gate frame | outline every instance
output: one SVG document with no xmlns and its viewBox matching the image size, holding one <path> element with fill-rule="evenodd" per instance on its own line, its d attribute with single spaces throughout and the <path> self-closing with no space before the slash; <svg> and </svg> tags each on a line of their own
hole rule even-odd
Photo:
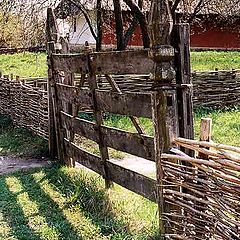
<svg viewBox="0 0 240 240">
<path fill-rule="evenodd" d="M 154 137 L 155 159 L 157 171 L 157 201 L 159 208 L 159 225 L 162 237 L 165 238 L 165 235 L 171 233 L 171 226 L 166 218 L 164 218 L 164 214 L 174 211 L 180 211 L 180 209 L 166 203 L 164 199 L 164 172 L 162 168 L 161 156 L 163 152 L 170 152 L 172 140 L 177 137 L 185 137 L 189 139 L 193 138 L 192 90 L 190 66 L 189 27 L 187 24 L 182 24 L 174 25 L 173 31 L 171 35 L 171 17 L 168 4 L 163 1 L 160 4 L 157 0 L 152 2 L 150 22 L 151 49 L 149 51 L 149 56 L 154 62 L 154 70 L 152 73 L 154 77 L 154 92 L 152 95 L 152 116 L 154 127 Z M 55 46 L 59 46 L 58 39 L 58 32 L 54 15 L 52 9 L 48 9 L 47 31 L 48 51 L 48 72 L 49 78 L 48 82 L 49 102 L 49 128 L 50 132 L 49 145 L 51 156 L 60 159 L 68 159 L 68 155 L 64 146 L 62 139 L 69 134 L 60 128 L 60 118 L 58 108 L 56 88 L 54 79 L 56 75 L 53 58 L 53 54 L 59 51 Z M 103 175 L 106 181 L 106 186 L 109 187 L 111 183 L 108 178 L 106 163 L 109 158 L 105 144 L 101 136 L 102 116 L 101 112 L 98 108 L 95 97 L 93 98 L 95 118 L 100 140 L 99 144 L 101 156 L 104 168 Z M 92 72 L 90 67 L 90 75 L 92 86 L 90 86 L 93 96 L 95 96 L 95 91 L 97 87 L 95 75 L 97 73 Z M 171 116 L 171 131 L 168 124 L 170 106 L 175 110 Z M 164 22 L 159 10 L 163 10 L 168 21 Z M 172 93 L 173 99 L 167 98 L 167 91 Z M 67 160 L 66 162 L 70 167 L 75 165 Z M 72 110 L 65 108 L 67 112 L 74 115 Z M 173 80 L 176 72 L 176 81 Z M 160 28 L 158 34 L 155 30 Z"/>
</svg>

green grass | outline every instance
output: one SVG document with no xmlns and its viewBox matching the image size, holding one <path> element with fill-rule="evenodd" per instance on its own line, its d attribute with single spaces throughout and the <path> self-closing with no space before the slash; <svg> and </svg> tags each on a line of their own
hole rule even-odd
<svg viewBox="0 0 240 240">
<path fill-rule="evenodd" d="M 3 74 L 7 75 L 8 74 L 14 74 L 14 76 L 19 75 L 17 76 L 24 77 L 46 77 L 47 75 L 47 69 L 46 54 L 44 53 L 37 53 L 23 52 L 25 53 L 20 53 L 9 55 L 11 54 L 6 54 L 0 55 L 0 70 Z"/>
<path fill-rule="evenodd" d="M 9 240 L 17 239 L 22 240 L 38 240 L 42 239 L 57 240 L 73 240 L 77 239 L 90 240 L 130 240 L 159 239 L 157 235 L 157 209 L 156 204 L 150 202 L 116 185 L 112 190 L 104 190 L 104 181 L 95 174 L 79 170 L 56 166 L 55 167 L 15 173 L 10 175 L 0 176 L 0 239 Z"/>
<path fill-rule="evenodd" d="M 36 77 L 38 76 L 43 77 L 47 77 L 47 72 L 46 53 L 32 53 L 26 52 L 24 53 L 20 53 L 9 55 L 0 55 L 0 70 L 5 74 L 9 74 L 13 73 L 14 75 L 18 75 L 21 77 Z M 211 51 L 197 52 L 193 51 L 195 52 L 191 52 L 191 62 L 192 70 L 197 70 L 201 71 L 214 70 L 215 68 L 222 69 L 240 69 L 240 56 L 239 52 L 227 52 Z"/>
<path fill-rule="evenodd" d="M 234 108 L 230 109 L 221 110 L 203 109 L 196 109 L 195 112 L 195 119 L 194 123 L 195 135 L 197 139 L 199 139 L 200 123 L 202 117 L 207 117 L 212 118 L 213 124 L 213 135 L 212 140 L 215 142 L 230 145 L 236 146 L 240 146 L 240 108 Z"/>
<path fill-rule="evenodd" d="M 233 69 L 239 69 L 240 67 L 240 53 L 236 51 L 229 52 L 209 51 L 205 51 L 203 52 L 191 52 L 191 60 L 192 70 L 203 71 L 211 70 L 215 70 L 216 67 L 220 70 Z"/>
<path fill-rule="evenodd" d="M 42 138 L 35 135 L 31 132 L 28 130 L 20 128 L 14 127 L 10 119 L 6 116 L 1 116 L 0 114 L 0 154 L 1 156 L 6 155 L 13 155 L 21 157 L 37 157 L 46 156 L 48 153 L 48 145 L 47 141 Z"/>
</svg>

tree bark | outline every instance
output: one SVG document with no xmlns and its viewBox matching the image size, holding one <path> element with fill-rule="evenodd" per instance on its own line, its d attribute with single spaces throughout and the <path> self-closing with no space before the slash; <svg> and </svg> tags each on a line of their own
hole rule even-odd
<svg viewBox="0 0 240 240">
<path fill-rule="evenodd" d="M 98 52 L 102 50 L 102 38 L 103 34 L 102 27 L 103 22 L 102 19 L 102 0 L 97 0 L 97 7 L 96 5 L 97 11 L 97 34 L 96 47 L 96 51 Z"/>
<path fill-rule="evenodd" d="M 146 18 L 142 11 L 140 10 L 139 6 L 138 6 L 131 0 L 123 0 L 131 10 L 133 14 L 135 14 L 139 22 L 141 29 L 142 33 L 142 37 L 143 43 L 144 48 L 149 48 L 150 46 L 150 41 L 148 33 L 147 22 Z"/>
<path fill-rule="evenodd" d="M 117 46 L 117 50 L 124 50 L 124 41 L 123 24 L 123 20 L 121 6 L 120 0 L 115 0 L 113 1 L 114 5 L 114 9 L 115 19 L 116 28 Z"/>
</svg>

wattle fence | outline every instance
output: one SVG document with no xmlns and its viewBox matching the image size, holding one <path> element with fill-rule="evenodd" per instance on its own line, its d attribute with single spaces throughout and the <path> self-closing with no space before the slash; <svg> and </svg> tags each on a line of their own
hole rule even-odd
<svg viewBox="0 0 240 240">
<path fill-rule="evenodd" d="M 198 72 L 192 72 L 193 86 L 193 90 L 194 94 L 193 95 L 194 107 L 208 107 L 219 108 L 235 106 L 240 104 L 240 69 L 236 70 L 230 70 Z"/>
<path fill-rule="evenodd" d="M 48 138 L 48 103 L 47 82 L 47 78 L 14 78 L 7 75 L 3 76 L 0 76 L 0 114 L 5 114 L 10 115 L 12 119 L 17 126 L 27 128 L 39 135 Z M 192 73 L 193 89 L 193 101 L 194 107 L 207 107 L 218 108 L 238 106 L 240 105 L 240 70 L 233 70 L 229 71 L 217 71 L 195 72 Z M 125 81 L 121 78 L 125 77 L 118 76 L 113 79 L 120 85 L 121 90 L 132 92 L 136 91 L 144 82 L 145 86 L 145 90 L 151 90 L 152 82 L 151 80 L 145 81 L 150 78 L 148 76 L 142 77 L 136 76 Z M 109 89 L 112 87 L 101 78 L 99 78 L 99 86 L 104 89 Z M 75 81 L 80 81 L 77 77 Z"/>
<path fill-rule="evenodd" d="M 32 131 L 38 135 L 48 139 L 49 134 L 48 131 L 48 104 L 47 83 L 46 79 L 42 78 L 22 79 L 17 78 L 15 79 L 10 79 L 9 76 L 2 76 L 0 79 L 0 114 L 9 115 L 13 121 L 16 126 L 22 127 L 28 129 Z"/>
</svg>

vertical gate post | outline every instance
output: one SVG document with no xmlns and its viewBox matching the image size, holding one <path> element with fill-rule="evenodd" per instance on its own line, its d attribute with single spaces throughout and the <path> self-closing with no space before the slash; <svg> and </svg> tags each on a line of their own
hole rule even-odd
<svg viewBox="0 0 240 240">
<path fill-rule="evenodd" d="M 194 138 L 193 121 L 193 104 L 192 97 L 193 93 L 192 86 L 191 70 L 190 61 L 190 24 L 175 24 L 173 29 L 172 38 L 172 44 L 175 49 L 175 54 L 174 65 L 176 72 L 176 83 L 179 87 L 177 89 L 178 116 L 179 126 L 179 136 L 185 138 L 192 139 Z M 187 154 L 191 155 L 194 153 L 188 150 Z"/>
<path fill-rule="evenodd" d="M 55 48 L 54 44 L 57 40 L 56 36 L 57 30 L 55 21 L 52 8 L 48 8 L 47 11 L 47 18 L 46 31 L 47 49 L 48 59 L 47 57 L 48 67 L 48 112 L 49 122 L 48 126 L 49 132 L 49 149 L 50 157 L 52 158 L 59 157 L 59 153 L 57 137 L 57 128 L 55 119 L 55 115 L 53 99 L 53 94 L 52 88 L 54 80 L 53 72 L 53 68 L 51 59 L 51 55 L 55 52 Z"/>
<path fill-rule="evenodd" d="M 149 32 L 151 43 L 149 54 L 149 56 L 154 62 L 154 70 L 152 74 L 154 82 L 153 89 L 154 87 L 154 92 L 152 95 L 154 134 L 155 158 L 157 171 L 157 188 L 158 196 L 159 218 L 159 226 L 162 239 L 165 239 L 167 235 L 172 233 L 173 223 L 168 221 L 168 216 L 175 212 L 180 210 L 173 205 L 167 202 L 164 196 L 164 191 L 166 184 L 167 176 L 163 166 L 164 165 L 161 158 L 162 152 L 169 152 L 171 147 L 172 138 L 178 134 L 177 118 L 177 112 L 172 110 L 176 108 L 174 100 L 175 92 L 174 88 L 175 72 L 173 68 L 174 48 L 170 45 L 171 41 L 171 34 L 173 25 L 168 0 L 153 0 L 151 4 L 151 11 L 149 17 Z M 174 95 L 168 96 L 170 93 Z M 170 110 L 171 110 L 171 114 L 169 116 Z"/>
</svg>

